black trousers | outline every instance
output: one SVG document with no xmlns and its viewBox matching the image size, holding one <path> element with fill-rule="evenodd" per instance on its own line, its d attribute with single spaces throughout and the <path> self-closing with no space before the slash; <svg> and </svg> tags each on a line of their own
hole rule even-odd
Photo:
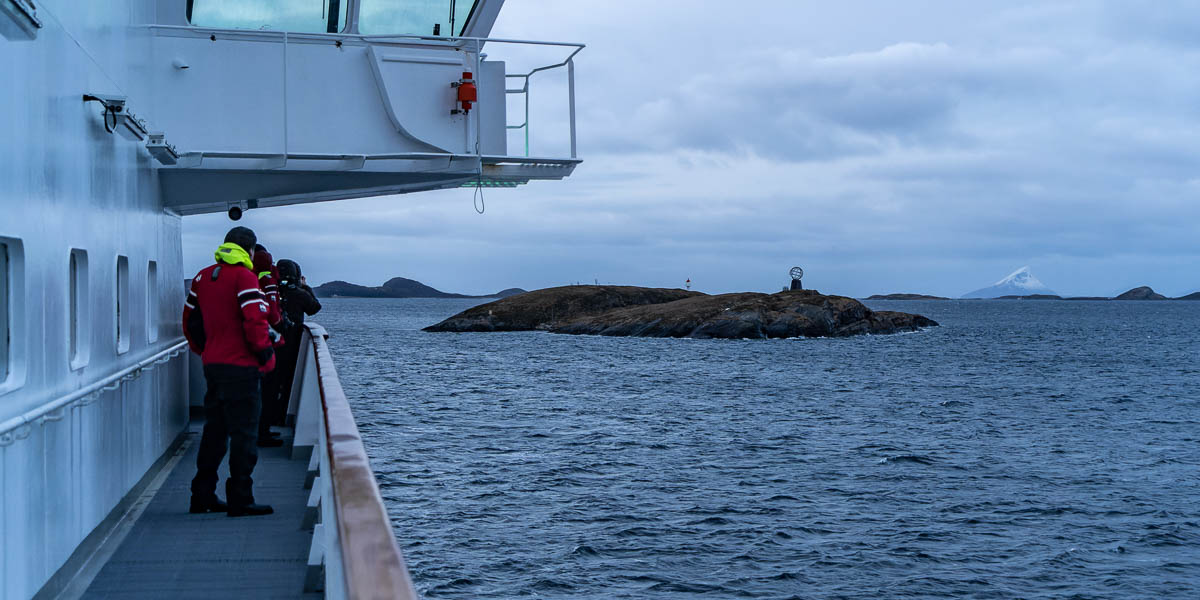
<svg viewBox="0 0 1200 600">
<path fill-rule="evenodd" d="M 261 406 L 258 424 L 258 434 L 260 439 L 266 439 L 269 435 L 271 426 L 282 424 L 276 422 L 277 407 L 279 400 L 278 372 L 278 368 L 263 375 L 262 380 Z"/>
<path fill-rule="evenodd" d="M 257 462 L 258 419 L 261 407 L 260 384 L 261 377 L 257 368 L 228 365 L 205 365 L 204 370 L 207 386 L 204 405 L 206 419 L 197 458 L 197 473 L 191 484 L 192 496 L 210 496 L 215 493 L 218 480 L 218 470 L 228 447 L 230 476 L 226 483 L 226 499 L 230 506 L 244 506 L 254 503 L 252 473 Z"/>
</svg>

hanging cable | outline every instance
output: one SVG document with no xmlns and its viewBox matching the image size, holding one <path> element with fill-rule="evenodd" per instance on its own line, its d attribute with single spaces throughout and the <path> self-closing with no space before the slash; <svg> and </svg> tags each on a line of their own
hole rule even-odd
<svg viewBox="0 0 1200 600">
<path fill-rule="evenodd" d="M 478 173 L 475 192 L 473 199 L 473 205 L 478 214 L 484 214 L 486 207 L 484 200 L 483 187 L 483 165 L 481 145 L 481 128 L 480 126 L 482 118 L 481 113 L 477 112 L 476 121 L 475 150 L 478 163 Z M 475 56 L 475 73 L 479 74 L 481 49 L 477 41 Z"/>
<path fill-rule="evenodd" d="M 477 179 L 473 199 L 473 206 L 478 214 L 484 214 L 486 207 L 484 200 L 483 187 L 483 163 L 480 155 L 478 163 Z M 480 145 L 478 139 L 476 141 L 476 151 L 478 156 L 480 149 Z"/>
<path fill-rule="evenodd" d="M 116 98 L 111 97 L 104 98 L 90 94 L 83 94 L 81 99 L 85 102 L 97 102 L 101 104 L 103 110 L 102 117 L 105 129 L 107 133 L 111 134 L 115 132 L 119 123 L 119 117 L 118 113 L 123 110 L 124 102 L 124 97 Z M 110 123 L 110 114 L 111 116 L 111 126 Z"/>
<path fill-rule="evenodd" d="M 107 133 L 112 134 L 115 130 L 117 126 L 117 113 L 109 106 L 105 104 L 103 116 L 104 124 Z M 109 114 L 112 114 L 112 126 L 109 125 Z"/>
<path fill-rule="evenodd" d="M 473 197 L 473 206 L 478 214 L 484 214 L 486 207 L 484 200 L 483 185 L 483 162 L 481 144 L 481 130 L 482 118 L 481 113 L 477 110 L 476 115 L 475 141 L 474 146 L 477 159 L 477 177 L 475 189 Z M 481 44 L 476 40 L 475 47 L 475 67 L 473 73 L 477 75 L 480 73 L 481 54 L 482 48 Z M 470 122 L 469 117 L 467 118 L 468 128 Z M 453 5 L 452 7 L 451 17 L 453 18 Z"/>
</svg>

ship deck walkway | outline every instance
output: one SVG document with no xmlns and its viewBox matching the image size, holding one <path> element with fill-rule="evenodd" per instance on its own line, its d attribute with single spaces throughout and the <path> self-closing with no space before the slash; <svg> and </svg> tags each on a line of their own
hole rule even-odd
<svg viewBox="0 0 1200 600">
<path fill-rule="evenodd" d="M 190 482 L 194 474 L 202 421 L 193 420 L 178 451 L 178 459 L 140 515 L 82 595 L 85 599 L 129 599 L 322 598 L 321 594 L 302 594 L 312 531 L 301 529 L 309 490 L 304 489 L 308 461 L 290 459 L 287 448 L 259 448 L 259 461 L 254 472 L 256 502 L 271 504 L 276 512 L 269 516 L 230 518 L 223 514 L 189 514 Z M 222 465 L 221 480 L 227 477 L 227 465 Z"/>
</svg>

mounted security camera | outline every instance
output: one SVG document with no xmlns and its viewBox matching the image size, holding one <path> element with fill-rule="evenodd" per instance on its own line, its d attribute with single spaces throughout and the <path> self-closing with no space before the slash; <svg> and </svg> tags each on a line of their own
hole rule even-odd
<svg viewBox="0 0 1200 600">
<path fill-rule="evenodd" d="M 238 206 L 231 206 L 228 211 L 228 217 L 233 221 L 238 221 L 242 217 L 243 213 L 242 209 Z"/>
</svg>

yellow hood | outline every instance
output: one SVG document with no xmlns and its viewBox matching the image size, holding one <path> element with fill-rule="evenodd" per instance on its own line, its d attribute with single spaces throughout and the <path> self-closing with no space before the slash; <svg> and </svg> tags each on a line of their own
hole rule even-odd
<svg viewBox="0 0 1200 600">
<path fill-rule="evenodd" d="M 215 258 L 218 263 L 225 263 L 233 265 L 241 265 L 253 270 L 253 264 L 250 255 L 242 248 L 236 244 L 227 242 L 220 245 L 214 254 Z"/>
</svg>

